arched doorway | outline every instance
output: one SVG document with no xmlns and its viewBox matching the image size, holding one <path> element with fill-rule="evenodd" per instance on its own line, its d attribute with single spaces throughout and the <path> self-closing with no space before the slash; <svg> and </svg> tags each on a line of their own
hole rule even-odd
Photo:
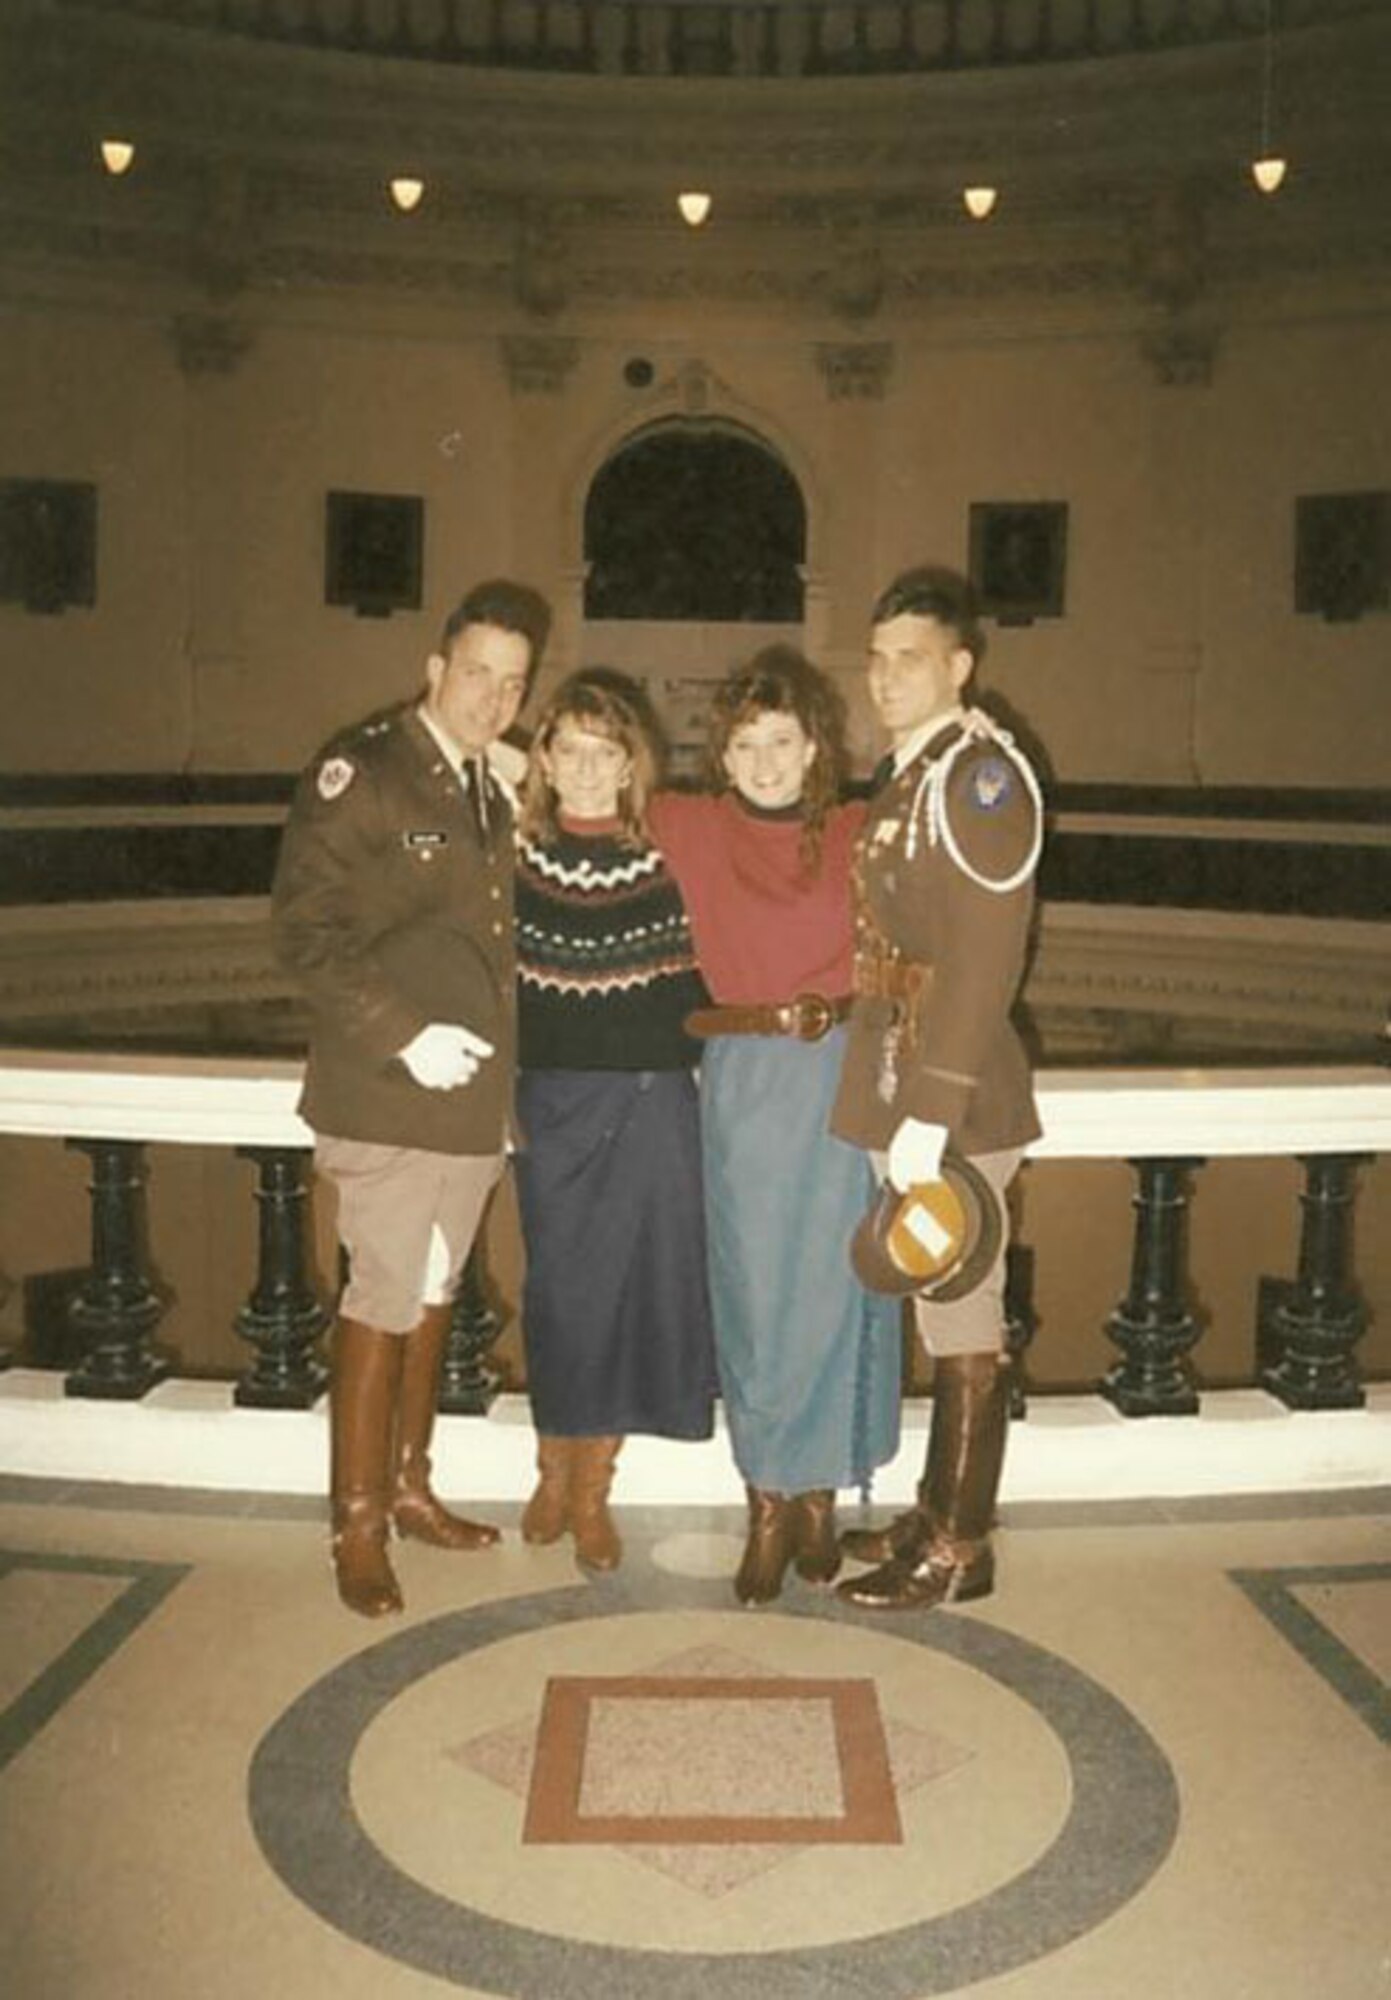
<svg viewBox="0 0 1391 2000">
<path fill-rule="evenodd" d="M 773 640 L 803 641 L 808 511 L 799 483 L 778 452 L 749 428 L 720 417 L 676 415 L 652 422 L 621 441 L 590 481 L 583 508 L 583 658 L 622 669 L 643 680 L 668 733 L 675 775 L 692 773 L 700 766 L 710 689 L 728 667 Z"/>
<path fill-rule="evenodd" d="M 585 620 L 641 619 L 658 621 L 802 623 L 807 512 L 796 481 L 779 456 L 747 431 L 725 422 L 674 417 L 647 427 L 625 442 L 600 469 L 589 490 L 584 511 Z"/>
</svg>

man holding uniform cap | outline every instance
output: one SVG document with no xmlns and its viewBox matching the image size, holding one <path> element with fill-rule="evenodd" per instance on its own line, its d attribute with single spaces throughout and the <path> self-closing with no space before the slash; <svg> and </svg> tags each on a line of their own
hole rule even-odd
<svg viewBox="0 0 1391 2000">
<path fill-rule="evenodd" d="M 870 696 L 892 742 L 892 772 L 871 802 L 856 857 L 856 996 L 832 1130 L 874 1154 L 890 1186 L 855 1235 L 854 1260 L 864 1282 L 886 1291 L 913 1291 L 917 1331 L 934 1362 L 932 1418 L 926 1466 L 914 1507 L 881 1531 L 851 1530 L 841 1538 L 844 1552 L 879 1566 L 838 1586 L 841 1596 L 868 1609 L 909 1609 L 986 1595 L 993 1586 L 992 1525 L 1009 1420 L 1004 1360 L 1005 1192 L 1038 1125 L 1025 1053 L 1009 1018 L 1024 966 L 1042 832 L 1042 801 L 1034 772 L 1008 735 L 964 697 L 984 643 L 971 586 L 951 570 L 922 566 L 898 576 L 874 605 L 868 669 Z M 957 1229 L 967 1238 L 959 1263 L 941 1252 Z"/>
</svg>

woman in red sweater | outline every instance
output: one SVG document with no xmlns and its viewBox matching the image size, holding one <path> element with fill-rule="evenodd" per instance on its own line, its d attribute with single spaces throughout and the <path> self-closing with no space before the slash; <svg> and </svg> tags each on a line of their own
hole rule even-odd
<svg viewBox="0 0 1391 2000">
<path fill-rule="evenodd" d="M 860 1288 L 848 1264 L 848 1241 L 875 1192 L 867 1156 L 829 1133 L 828 1118 L 839 1075 L 854 956 L 849 866 L 864 808 L 837 802 L 844 767 L 842 705 L 832 684 L 794 649 L 768 647 L 722 682 L 713 706 L 710 748 L 714 794 L 660 794 L 649 807 L 649 825 L 681 890 L 713 1008 L 692 1020 L 707 1035 L 700 1075 L 709 1274 L 721 1387 L 734 1456 L 749 1490 L 749 1535 L 733 1588 L 745 1604 L 775 1598 L 789 1562 L 808 1580 L 830 1581 L 840 1564 L 833 1513 L 836 1487 L 861 1484 L 898 1449 L 901 1339 L 898 1306 Z"/>
</svg>

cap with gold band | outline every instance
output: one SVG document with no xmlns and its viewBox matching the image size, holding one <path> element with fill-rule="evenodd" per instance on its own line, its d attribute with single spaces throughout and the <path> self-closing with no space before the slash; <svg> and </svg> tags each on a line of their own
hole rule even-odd
<svg viewBox="0 0 1391 2000">
<path fill-rule="evenodd" d="M 997 1258 L 1006 1228 L 1000 1199 L 991 1185 L 970 1160 L 949 1147 L 943 1156 L 941 1178 L 901 1191 L 886 1181 L 855 1230 L 850 1249 L 851 1264 L 865 1289 L 891 1296 L 916 1294 L 939 1304 L 967 1297 L 982 1283 Z"/>
</svg>

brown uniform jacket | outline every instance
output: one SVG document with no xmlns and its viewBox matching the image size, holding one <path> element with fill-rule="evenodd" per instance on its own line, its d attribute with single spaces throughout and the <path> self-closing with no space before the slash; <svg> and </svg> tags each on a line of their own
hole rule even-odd
<svg viewBox="0 0 1391 2000">
<path fill-rule="evenodd" d="M 1031 866 L 1017 886 L 1000 893 L 972 878 L 971 869 L 991 882 L 1006 882 L 1028 863 L 1038 830 L 1038 810 L 1018 752 L 989 737 L 966 743 L 950 766 L 935 830 L 929 823 L 927 777 L 966 732 L 953 719 L 871 800 L 854 867 L 858 949 L 869 959 L 888 955 L 931 967 L 931 977 L 915 1001 L 856 998 L 831 1130 L 866 1149 L 884 1150 L 905 1116 L 945 1126 L 957 1149 L 968 1155 L 1021 1146 L 1039 1134 L 1028 1063 L 1009 1014 L 1022 976 L 1034 896 Z"/>
<path fill-rule="evenodd" d="M 302 776 L 287 822 L 273 888 L 272 923 L 278 956 L 297 977 L 311 1004 L 312 1033 L 300 1112 L 316 1132 L 455 1155 L 497 1153 L 511 1119 L 516 1059 L 512 885 L 513 827 L 510 805 L 494 781 L 488 788 L 488 838 L 479 829 L 475 805 L 411 704 L 385 712 L 336 736 Z M 495 1050 L 468 1084 L 447 1092 L 419 1086 L 399 1058 L 399 1051 L 431 1020 L 461 1024 L 493 1042 Z"/>
</svg>

